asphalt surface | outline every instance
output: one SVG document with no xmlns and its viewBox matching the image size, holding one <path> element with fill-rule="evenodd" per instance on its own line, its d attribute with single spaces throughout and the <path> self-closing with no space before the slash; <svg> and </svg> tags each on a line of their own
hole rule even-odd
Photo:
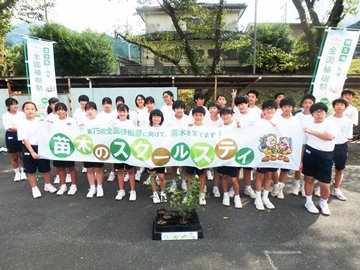
<svg viewBox="0 0 360 270">
<path fill-rule="evenodd" d="M 105 197 L 101 198 L 85 199 L 88 185 L 84 174 L 79 174 L 78 193 L 72 197 L 66 195 L 60 196 L 43 192 L 43 198 L 32 200 L 30 188 L 26 182 L 13 183 L 13 174 L 6 154 L 0 154 L 0 269 L 208 269 L 360 269 L 360 215 L 359 211 L 360 171 L 360 143 L 353 143 L 350 147 L 350 157 L 343 184 L 343 190 L 348 198 L 347 202 L 342 202 L 333 197 L 330 201 L 331 216 L 313 215 L 307 212 L 303 205 L 305 199 L 288 194 L 284 200 L 271 199 L 277 209 L 262 211 L 256 210 L 252 200 L 242 195 L 243 209 L 222 207 L 220 198 L 210 198 L 206 207 L 199 214 L 200 220 L 204 233 L 204 239 L 180 241 L 151 241 L 152 223 L 157 209 L 168 205 L 153 205 L 150 196 L 151 192 L 149 188 L 143 185 L 137 184 L 138 198 L 136 202 L 128 202 L 128 196 L 121 201 L 114 201 L 117 187 L 116 182 L 104 184 Z M 207 181 L 209 191 L 212 187 L 212 182 Z M 40 178 L 39 185 L 42 191 L 43 183 Z M 287 186 L 290 186 L 292 177 L 290 177 Z M 314 198 L 316 205 L 319 198 Z M 224 215 L 231 219 L 224 220 Z"/>
</svg>

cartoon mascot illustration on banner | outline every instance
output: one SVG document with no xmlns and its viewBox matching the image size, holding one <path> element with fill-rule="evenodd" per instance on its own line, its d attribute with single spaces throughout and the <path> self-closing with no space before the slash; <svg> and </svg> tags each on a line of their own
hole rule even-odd
<svg viewBox="0 0 360 270">
<path fill-rule="evenodd" d="M 277 159 L 279 160 L 283 160 L 284 162 L 288 162 L 290 161 L 288 157 L 286 156 L 292 153 L 292 139 L 289 137 L 280 137 L 277 146 L 278 157 Z"/>
<path fill-rule="evenodd" d="M 259 139 L 260 142 L 259 149 L 263 154 L 264 152 L 265 157 L 262 158 L 262 162 L 267 162 L 271 160 L 276 160 L 277 148 L 277 138 L 276 134 L 266 134 Z"/>
</svg>

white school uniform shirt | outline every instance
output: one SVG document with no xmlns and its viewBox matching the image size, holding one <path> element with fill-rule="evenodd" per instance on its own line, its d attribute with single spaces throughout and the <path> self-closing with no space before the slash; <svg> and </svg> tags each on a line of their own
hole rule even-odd
<svg viewBox="0 0 360 270">
<path fill-rule="evenodd" d="M 302 112 L 298 112 L 294 117 L 298 119 L 302 130 L 307 126 L 315 120 L 311 114 L 305 114 Z M 306 137 L 304 133 L 304 137 L 303 144 L 306 144 Z"/>
<path fill-rule="evenodd" d="M 164 104 L 160 109 L 162 112 L 164 116 L 164 123 L 167 124 L 170 120 L 171 118 L 174 114 L 174 112 L 172 108 L 172 105 L 167 106 L 169 105 Z"/>
<path fill-rule="evenodd" d="M 234 116 L 235 121 L 241 122 L 240 123 L 240 127 L 246 127 L 255 126 L 256 123 L 261 119 L 259 114 L 251 113 L 249 110 L 247 114 L 243 114 L 239 112 L 238 114 Z"/>
<path fill-rule="evenodd" d="M 220 117 L 215 121 L 212 120 L 210 116 L 210 113 L 207 117 L 206 115 L 203 122 L 204 124 L 205 125 L 209 127 L 221 127 L 223 125 L 223 121 Z"/>
<path fill-rule="evenodd" d="M 38 145 L 39 140 L 40 124 L 40 119 L 36 117 L 34 119 L 30 121 L 30 120 L 25 119 L 20 122 L 18 128 L 18 140 L 21 141 L 27 139 L 31 145 Z"/>
<path fill-rule="evenodd" d="M 87 118 L 85 110 L 80 109 L 82 108 L 77 108 L 74 113 L 73 117 L 77 124 L 78 125 L 84 124 Z"/>
<path fill-rule="evenodd" d="M 338 127 L 338 131 L 337 135 L 335 139 L 335 144 L 343 144 L 352 139 L 353 137 L 353 123 L 350 119 L 345 116 L 339 118 L 334 116 L 335 115 L 332 115 L 328 117 L 328 119 L 333 121 Z"/>
<path fill-rule="evenodd" d="M 332 140 L 323 140 L 313 135 L 306 133 L 305 134 L 306 140 L 306 144 L 313 148 L 314 148 L 321 151 L 333 151 L 335 146 L 335 138 Z M 337 124 L 327 118 L 326 117 L 322 123 L 315 123 L 314 121 L 305 126 L 311 130 L 313 130 L 322 133 L 327 133 L 332 135 L 336 137 L 338 130 Z"/>
<path fill-rule="evenodd" d="M 84 122 L 82 127 L 80 128 L 89 128 L 93 127 L 102 126 L 106 125 L 106 122 L 102 119 L 99 117 L 97 115 L 95 119 L 90 119 L 87 117 Z"/>
<path fill-rule="evenodd" d="M 277 117 L 281 116 L 281 115 L 283 112 L 281 108 L 277 108 L 273 116 L 273 117 Z"/>
<path fill-rule="evenodd" d="M 353 106 L 349 104 L 349 105 L 344 112 L 344 115 L 350 119 L 355 126 L 358 126 L 358 110 Z"/>
<path fill-rule="evenodd" d="M 226 134 L 227 131 L 231 131 L 235 129 L 236 128 L 238 128 L 237 123 L 234 119 L 230 124 L 226 125 L 224 123 L 221 127 L 221 131 L 222 129 L 223 134 Z"/>
<path fill-rule="evenodd" d="M 116 119 L 112 121 L 111 126 L 114 126 L 124 128 L 135 128 L 135 126 L 131 120 L 127 119 L 124 121 L 118 120 L 120 119 Z"/>
<path fill-rule="evenodd" d="M 11 113 L 7 111 L 4 115 L 3 113 L 2 120 L 5 131 L 11 128 L 18 128 L 20 122 L 25 119 L 25 115 L 22 111 L 18 111 L 14 114 Z"/>
<path fill-rule="evenodd" d="M 53 124 L 61 126 L 75 126 L 76 124 L 75 120 L 74 119 L 70 117 L 66 117 L 65 119 L 61 119 L 57 118 L 53 123 Z"/>
<path fill-rule="evenodd" d="M 141 126 L 141 120 L 142 122 L 144 118 L 148 113 L 148 111 L 146 107 L 145 107 L 141 109 L 136 108 L 135 110 L 131 110 L 129 113 L 130 120 L 133 121 L 134 125 L 137 126 Z"/>
<path fill-rule="evenodd" d="M 176 119 L 175 114 L 171 116 L 168 122 L 167 121 L 166 126 L 170 127 L 185 128 L 190 126 L 193 122 L 193 121 L 192 117 L 189 116 L 185 114 L 184 113 L 181 119 Z"/>
<path fill-rule="evenodd" d="M 150 125 L 150 119 L 149 121 L 150 112 L 147 111 L 139 115 L 139 120 L 138 118 L 139 126 L 142 127 L 149 127 Z"/>
<path fill-rule="evenodd" d="M 100 111 L 102 112 L 98 113 L 97 117 L 101 118 L 107 125 L 110 125 L 112 122 L 113 121 L 117 118 L 117 114 L 113 114 L 115 113 L 112 111 L 108 113 L 104 111 Z"/>
<path fill-rule="evenodd" d="M 52 123 L 59 119 L 58 115 L 55 113 L 51 113 L 47 115 L 46 114 L 45 121 Z"/>
<path fill-rule="evenodd" d="M 249 107 L 249 111 L 255 115 L 257 117 L 261 118 L 262 111 L 259 107 L 255 106 L 256 107 Z"/>
</svg>

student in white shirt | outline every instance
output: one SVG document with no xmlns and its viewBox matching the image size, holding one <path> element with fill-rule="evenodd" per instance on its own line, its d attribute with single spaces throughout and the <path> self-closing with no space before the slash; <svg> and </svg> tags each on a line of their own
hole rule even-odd
<svg viewBox="0 0 360 270">
<path fill-rule="evenodd" d="M 193 97 L 195 104 L 195 106 L 201 106 L 205 109 L 206 113 L 205 117 L 208 117 L 209 115 L 209 114 L 208 110 L 206 106 L 204 106 L 205 100 L 205 96 L 204 94 L 200 92 L 196 92 Z M 189 115 L 192 115 L 192 110 L 190 110 Z"/>
<path fill-rule="evenodd" d="M 39 139 L 40 123 L 39 118 L 35 117 L 37 110 L 35 103 L 28 101 L 23 104 L 22 109 L 25 114 L 26 118 L 19 123 L 18 130 L 18 140 L 22 141 L 24 145 L 23 152 L 24 166 L 30 186 L 31 186 L 33 198 L 38 198 L 42 196 L 40 191 L 37 185 L 36 174 L 36 170 L 43 174 L 45 184 L 44 186 L 44 190 L 53 193 L 58 190 L 50 183 L 50 161 L 46 159 L 42 159 L 38 154 L 38 147 Z"/>
<path fill-rule="evenodd" d="M 254 89 L 250 89 L 247 93 L 246 96 L 247 96 L 249 100 L 248 104 L 249 110 L 251 113 L 255 114 L 256 117 L 261 117 L 262 111 L 257 105 L 256 105 L 259 100 L 259 93 L 258 91 Z"/>
<path fill-rule="evenodd" d="M 333 108 L 335 112 L 334 115 L 329 116 L 328 119 L 336 123 L 338 127 L 338 133 L 335 139 L 335 145 L 333 159 L 335 166 L 334 187 L 331 194 L 339 199 L 346 202 L 347 198 L 343 193 L 340 188 L 343 178 L 344 172 L 346 165 L 348 153 L 348 142 L 352 139 L 353 135 L 353 123 L 348 117 L 344 116 L 344 112 L 349 104 L 348 104 L 347 100 L 340 98 L 341 99 L 336 99 L 332 102 Z"/>
<path fill-rule="evenodd" d="M 161 110 L 164 116 L 164 124 L 168 125 L 167 124 L 169 120 L 174 113 L 173 108 L 172 110 L 172 105 L 174 101 L 174 96 L 172 92 L 170 91 L 164 91 L 163 94 L 163 99 L 165 103 L 165 104 L 161 106 L 160 110 Z"/>
<path fill-rule="evenodd" d="M 49 105 L 47 109 L 47 113 L 48 113 L 45 118 L 45 121 L 52 123 L 58 119 L 58 116 L 55 111 L 55 106 L 59 101 L 59 99 L 55 97 L 53 97 L 49 99 L 48 102 Z"/>
<path fill-rule="evenodd" d="M 314 121 L 304 128 L 306 139 L 306 144 L 303 157 L 303 166 L 302 171 L 304 175 L 305 185 L 306 201 L 305 206 L 309 212 L 314 214 L 319 213 L 319 211 L 314 204 L 312 197 L 315 179 L 319 180 L 320 194 L 321 194 L 319 206 L 324 216 L 328 216 L 331 213 L 327 202 L 330 195 L 330 188 L 333 160 L 333 155 L 335 144 L 335 138 L 338 132 L 338 128 L 334 122 L 326 118 L 328 107 L 323 103 L 319 102 L 314 104 L 310 107 L 310 111 L 314 119 Z"/>
<path fill-rule="evenodd" d="M 102 119 L 107 125 L 109 125 L 117 118 L 117 114 L 112 110 L 112 102 L 111 98 L 107 97 L 105 97 L 102 99 L 102 103 L 103 111 L 101 111 L 98 115 L 98 117 Z"/>
<path fill-rule="evenodd" d="M 282 111 L 280 105 L 281 100 L 285 98 L 285 93 L 281 92 L 279 92 L 275 94 L 274 99 L 275 102 L 277 106 L 277 108 L 275 112 L 274 117 L 277 117 L 282 114 Z"/>
<path fill-rule="evenodd" d="M 22 111 L 18 111 L 18 101 L 15 99 L 10 97 L 5 100 L 5 104 L 7 108 L 7 112 L 2 116 L 2 120 L 5 132 L 6 130 L 5 136 L 6 146 L 8 151 L 7 151 L 10 155 L 10 159 L 11 165 L 14 170 L 15 174 L 14 179 L 15 182 L 27 179 L 26 174 L 23 167 L 23 158 L 22 153 L 23 149 L 23 145 L 21 141 L 18 141 L 17 131 L 19 123 L 24 119 L 25 119 L 25 115 Z"/>
<path fill-rule="evenodd" d="M 358 126 L 359 118 L 358 120 L 358 115 L 359 115 L 358 111 L 355 107 L 350 104 L 353 99 L 355 95 L 355 92 L 351 89 L 344 89 L 341 94 L 341 97 L 346 100 L 348 101 L 349 105 L 346 109 L 344 113 L 345 116 L 352 120 L 354 126 Z"/>
<path fill-rule="evenodd" d="M 227 105 L 227 101 L 228 101 L 225 95 L 221 94 L 220 93 L 217 97 L 216 101 L 220 104 L 221 108 L 226 107 Z"/>
</svg>

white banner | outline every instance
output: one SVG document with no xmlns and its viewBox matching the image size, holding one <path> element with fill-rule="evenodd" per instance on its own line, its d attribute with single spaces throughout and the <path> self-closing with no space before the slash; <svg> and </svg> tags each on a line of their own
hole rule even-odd
<svg viewBox="0 0 360 270">
<path fill-rule="evenodd" d="M 46 109 L 48 105 L 48 99 L 52 97 L 57 97 L 56 77 L 55 72 L 53 49 L 53 42 L 42 41 L 35 39 L 27 38 L 27 50 L 29 73 L 31 92 L 31 100 L 37 105 L 39 114 L 43 116 L 47 114 Z"/>
<path fill-rule="evenodd" d="M 359 31 L 335 30 L 329 29 L 331 30 L 327 30 L 327 36 L 323 49 L 313 86 L 313 94 L 317 100 L 327 104 L 329 108 L 332 108 L 331 101 L 340 97 L 347 75 L 350 64 L 352 60 L 355 48 L 359 38 Z"/>
<path fill-rule="evenodd" d="M 59 127 L 55 125 L 49 128 L 49 124 L 43 123 L 39 147 L 39 156 L 52 160 L 66 160 L 113 163 L 126 163 L 131 165 L 150 168 L 168 166 L 191 166 L 201 168 L 225 166 L 242 167 L 271 167 L 297 170 L 300 164 L 303 139 L 303 133 L 300 127 L 290 127 L 279 124 L 275 127 L 267 125 L 260 121 L 258 125 L 253 127 L 228 129 L 218 128 L 208 128 L 200 130 L 190 128 L 127 128 L 110 126 L 100 126 L 84 129 L 76 127 Z"/>
</svg>

